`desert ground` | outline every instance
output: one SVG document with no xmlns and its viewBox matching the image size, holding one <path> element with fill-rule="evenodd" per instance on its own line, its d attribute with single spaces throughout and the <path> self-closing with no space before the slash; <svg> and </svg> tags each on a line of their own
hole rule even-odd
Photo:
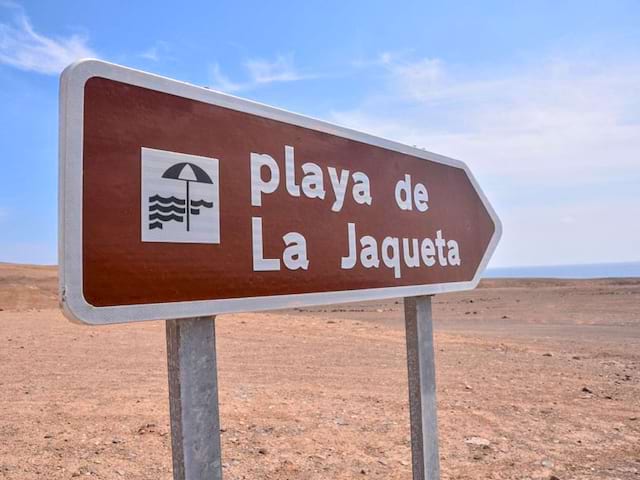
<svg viewBox="0 0 640 480">
<path fill-rule="evenodd" d="M 640 479 L 640 279 L 600 280 L 486 280 L 475 291 L 437 296 L 434 304 L 440 450 L 442 479 Z M 411 479 L 406 360 L 402 299 L 389 301 L 261 313 L 222 316 L 216 319 L 224 479 Z M 69 323 L 58 310 L 56 268 L 0 264 L 0 480 L 87 478 L 168 480 L 172 479 L 164 322 L 91 327 Z"/>
</svg>

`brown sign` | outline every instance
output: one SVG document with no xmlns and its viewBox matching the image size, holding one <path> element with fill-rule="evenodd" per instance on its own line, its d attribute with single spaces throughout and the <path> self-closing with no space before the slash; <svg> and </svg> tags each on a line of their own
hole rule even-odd
<svg viewBox="0 0 640 480">
<path fill-rule="evenodd" d="M 93 324 L 170 318 L 389 297 L 429 294 L 475 287 L 500 235 L 500 223 L 466 166 L 460 162 L 361 133 L 204 89 L 97 61 L 83 61 L 63 72 L 61 91 L 61 161 L 62 301 L 70 317 Z"/>
</svg>

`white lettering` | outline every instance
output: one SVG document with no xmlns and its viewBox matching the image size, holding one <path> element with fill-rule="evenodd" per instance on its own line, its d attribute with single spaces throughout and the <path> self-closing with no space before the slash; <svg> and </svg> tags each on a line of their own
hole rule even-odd
<svg viewBox="0 0 640 480">
<path fill-rule="evenodd" d="M 437 248 L 438 258 L 439 264 L 442 266 L 447 266 L 447 260 L 443 250 L 446 243 L 447 242 L 443 239 L 441 230 L 437 230 L 436 235 L 435 244 Z"/>
<path fill-rule="evenodd" d="M 274 192 L 277 188 L 279 184 L 279 169 L 277 164 L 273 158 L 266 154 L 260 154 L 252 152 L 250 156 L 251 166 L 251 196 L 252 206 L 262 206 L 262 194 L 265 193 L 269 194 Z M 262 167 L 267 167 L 271 173 L 268 181 L 262 180 Z"/>
<path fill-rule="evenodd" d="M 302 169 L 305 175 L 302 180 L 302 189 L 306 197 L 311 198 L 316 198 L 325 199 L 325 192 L 323 180 L 323 174 L 321 168 L 313 163 L 309 162 L 302 165 Z"/>
<path fill-rule="evenodd" d="M 404 180 L 399 180 L 396 185 L 395 190 L 395 199 L 397 204 L 401 210 L 412 210 L 411 187 L 411 176 L 405 173 Z"/>
<path fill-rule="evenodd" d="M 454 240 L 449 240 L 447 243 L 448 251 L 447 255 L 448 261 L 450 265 L 458 266 L 461 265 L 461 261 L 459 253 L 459 248 L 458 243 Z"/>
<path fill-rule="evenodd" d="M 355 202 L 359 204 L 364 204 L 371 205 L 372 201 L 370 190 L 370 185 L 368 176 L 362 172 L 354 172 L 352 176 L 354 183 L 352 190 L 352 195 Z"/>
<path fill-rule="evenodd" d="M 286 188 L 289 194 L 294 197 L 300 197 L 300 187 L 296 185 L 295 172 L 295 165 L 294 148 L 291 146 L 285 145 L 285 166 Z"/>
<path fill-rule="evenodd" d="M 380 263 L 379 261 L 377 241 L 371 236 L 363 236 L 360 241 L 362 248 L 360 255 L 360 260 L 362 264 L 365 268 L 371 268 L 373 267 L 378 268 Z"/>
<path fill-rule="evenodd" d="M 417 210 L 421 212 L 425 212 L 429 209 L 428 203 L 429 197 L 427 189 L 422 183 L 417 183 L 414 189 L 414 202 Z"/>
<path fill-rule="evenodd" d="M 339 212 L 341 210 L 344 203 L 344 199 L 349 177 L 349 170 L 342 170 L 340 174 L 340 179 L 338 179 L 337 172 L 334 167 L 328 167 L 328 170 L 330 178 L 334 193 L 335 199 L 331 209 L 335 212 Z"/>
<path fill-rule="evenodd" d="M 253 258 L 253 271 L 280 271 L 280 259 L 265 259 L 263 249 L 262 221 L 262 217 L 252 217 L 252 236 Z"/>
<path fill-rule="evenodd" d="M 341 259 L 341 269 L 351 269 L 355 266 L 356 262 L 356 242 L 355 223 L 348 223 L 348 256 Z"/>
<path fill-rule="evenodd" d="M 304 236 L 296 232 L 290 232 L 283 236 L 286 247 L 283 253 L 283 262 L 289 270 L 303 269 L 307 271 L 309 263 L 307 257 L 306 240 Z"/>
<path fill-rule="evenodd" d="M 385 237 L 382 243 L 382 256 L 384 264 L 389 268 L 393 268 L 395 278 L 400 278 L 401 274 L 400 269 L 400 259 L 398 254 L 399 246 L 399 242 L 397 237 Z M 388 251 L 391 250 L 391 253 Z"/>
<path fill-rule="evenodd" d="M 412 247 L 411 249 L 409 248 L 409 238 L 402 238 L 403 251 L 403 255 L 405 264 L 410 268 L 419 267 L 420 263 L 419 243 L 417 239 L 411 239 Z M 410 251 L 411 250 L 414 252 L 411 255 Z"/>
<path fill-rule="evenodd" d="M 421 256 L 423 263 L 428 267 L 432 267 L 435 263 L 435 258 L 434 260 L 435 252 L 435 246 L 433 242 L 430 238 L 426 238 L 422 240 L 421 249 Z"/>
<path fill-rule="evenodd" d="M 458 242 L 454 240 L 445 240 L 441 230 L 436 231 L 435 241 L 428 237 L 421 240 L 417 238 L 384 237 L 379 249 L 377 240 L 373 236 L 366 235 L 359 238 L 356 231 L 355 223 L 348 223 L 348 255 L 341 258 L 341 268 L 346 269 L 351 269 L 355 267 L 358 261 L 366 268 L 380 268 L 380 257 L 385 266 L 393 270 L 395 278 L 401 278 L 401 261 L 407 268 L 417 268 L 421 266 L 432 267 L 438 262 L 441 266 L 459 266 L 461 262 Z"/>
</svg>

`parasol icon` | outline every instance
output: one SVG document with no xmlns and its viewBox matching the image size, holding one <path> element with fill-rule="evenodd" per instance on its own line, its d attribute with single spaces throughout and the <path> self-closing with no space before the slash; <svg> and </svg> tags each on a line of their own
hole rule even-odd
<svg viewBox="0 0 640 480">
<path fill-rule="evenodd" d="M 186 186 L 186 230 L 190 231 L 190 213 L 191 209 L 190 196 L 190 183 L 194 182 L 197 183 L 213 184 L 213 182 L 208 174 L 199 166 L 188 162 L 181 162 L 170 167 L 163 173 L 162 178 L 178 180 L 185 182 Z"/>
</svg>

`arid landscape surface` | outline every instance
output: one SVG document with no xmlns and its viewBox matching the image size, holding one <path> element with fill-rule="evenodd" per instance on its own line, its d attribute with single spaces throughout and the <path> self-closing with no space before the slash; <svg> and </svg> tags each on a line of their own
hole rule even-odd
<svg viewBox="0 0 640 480">
<path fill-rule="evenodd" d="M 640 279 L 600 280 L 486 280 L 475 291 L 437 296 L 434 306 L 441 467 L 443 479 L 640 479 Z M 401 300 L 224 316 L 216 319 L 224 475 L 226 479 L 411 479 L 405 342 Z M 58 310 L 56 268 L 0 265 L 0 479 L 172 479 L 164 323 L 158 322 L 92 328 L 68 322 Z"/>
</svg>

